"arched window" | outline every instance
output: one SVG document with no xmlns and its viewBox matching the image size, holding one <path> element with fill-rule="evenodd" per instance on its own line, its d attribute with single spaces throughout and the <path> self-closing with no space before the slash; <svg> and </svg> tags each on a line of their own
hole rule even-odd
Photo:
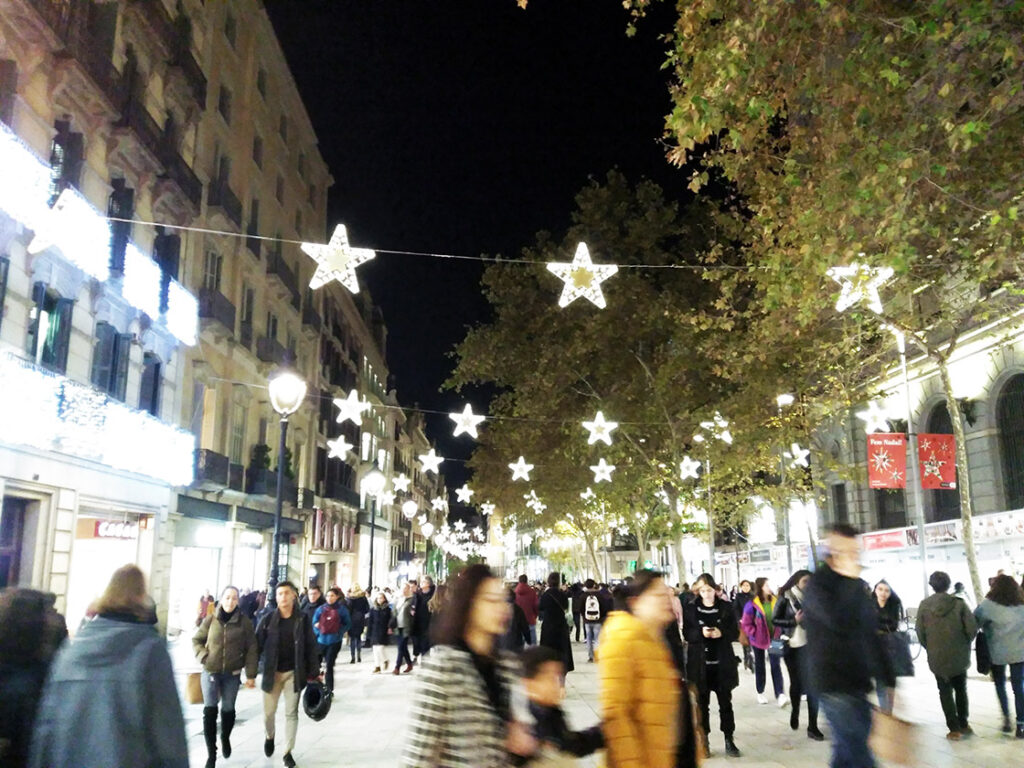
<svg viewBox="0 0 1024 768">
<path fill-rule="evenodd" d="M 1011 510 L 1024 507 L 1024 374 L 1019 374 L 1012 377 L 1005 385 L 1000 393 L 997 403 L 996 415 L 1003 475 L 1006 508 Z"/>
<path fill-rule="evenodd" d="M 927 513 L 926 517 L 928 522 L 932 522 L 958 519 L 961 514 L 960 494 L 958 489 L 938 489 L 934 490 L 922 491 L 926 494 Z M 932 410 L 927 421 L 927 432 L 933 434 L 953 434 L 952 421 L 945 402 L 937 404 Z"/>
</svg>

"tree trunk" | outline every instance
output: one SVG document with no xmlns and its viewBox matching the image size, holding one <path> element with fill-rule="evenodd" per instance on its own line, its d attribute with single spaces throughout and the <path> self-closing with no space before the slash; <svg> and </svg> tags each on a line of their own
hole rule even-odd
<svg viewBox="0 0 1024 768">
<path fill-rule="evenodd" d="M 675 542 L 678 576 L 678 580 L 681 585 L 687 581 L 686 563 L 683 546 L 683 535 L 680 535 Z"/>
<path fill-rule="evenodd" d="M 976 599 L 980 599 L 983 594 L 977 563 L 972 524 L 973 513 L 970 488 L 970 481 L 963 416 L 954 393 L 946 359 L 937 356 L 938 368 L 949 413 L 952 422 L 955 441 L 958 491 L 960 495 L 963 542 L 972 585 Z M 920 493 L 924 490 L 916 489 Z"/>
<path fill-rule="evenodd" d="M 590 560 L 594 568 L 593 575 L 596 580 L 600 582 L 607 580 L 606 575 L 602 579 L 602 571 L 599 565 L 594 546 L 594 541 L 590 536 L 585 537 L 585 541 Z"/>
<path fill-rule="evenodd" d="M 643 529 L 639 526 L 635 526 L 633 529 L 637 544 L 638 557 L 637 570 L 640 570 L 642 564 L 640 559 L 642 558 L 644 553 L 648 548 L 648 537 Z"/>
</svg>

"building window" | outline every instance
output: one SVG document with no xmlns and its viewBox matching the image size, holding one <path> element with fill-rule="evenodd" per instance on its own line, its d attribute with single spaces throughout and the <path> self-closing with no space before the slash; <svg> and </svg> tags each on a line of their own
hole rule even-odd
<svg viewBox="0 0 1024 768">
<path fill-rule="evenodd" d="M 230 91 L 226 86 L 221 86 L 219 91 L 218 100 L 218 111 L 226 122 L 230 125 L 231 119 L 231 106 L 232 96 Z"/>
<path fill-rule="evenodd" d="M 295 219 L 294 224 L 296 233 L 301 235 L 302 227 L 302 217 L 301 210 L 296 209 L 295 214 Z"/>
<path fill-rule="evenodd" d="M 8 281 L 10 261 L 8 257 L 0 257 L 0 330 L 2 330 L 7 285 Z"/>
<path fill-rule="evenodd" d="M 262 168 L 263 162 L 263 143 L 262 139 L 259 135 L 255 135 L 253 141 L 253 153 L 252 151 L 253 160 L 257 167 Z"/>
<path fill-rule="evenodd" d="M 162 365 L 155 354 L 144 352 L 139 401 L 139 410 L 147 412 L 154 416 L 159 418 L 160 396 L 160 391 L 162 376 Z"/>
<path fill-rule="evenodd" d="M 230 157 L 225 154 L 219 154 L 219 149 L 218 151 L 219 156 L 217 163 L 217 181 L 219 185 L 223 187 L 228 185 L 230 174 Z"/>
<path fill-rule="evenodd" d="M 243 460 L 247 427 L 247 416 L 248 410 L 245 402 L 242 393 L 236 390 L 232 405 L 230 442 L 229 447 L 229 459 L 232 464 L 242 464 Z"/>
<path fill-rule="evenodd" d="M 836 483 L 831 486 L 831 495 L 833 518 L 834 522 L 839 523 L 849 523 L 849 517 L 847 491 L 845 483 Z"/>
<path fill-rule="evenodd" d="M 113 326 L 105 322 L 99 322 L 96 327 L 91 376 L 90 381 L 96 388 L 108 393 L 114 398 L 121 401 L 125 400 L 128 371 L 130 360 L 131 335 L 118 333 Z"/>
<path fill-rule="evenodd" d="M 253 318 L 254 306 L 254 290 L 243 285 L 241 296 L 241 322 L 251 326 Z"/>
<path fill-rule="evenodd" d="M 276 198 L 279 203 L 283 204 L 285 196 L 284 189 L 284 181 L 282 177 L 278 175 L 276 180 L 275 193 Z"/>
<path fill-rule="evenodd" d="M 314 184 L 310 184 L 308 188 L 308 200 L 311 207 L 316 208 L 317 188 Z"/>
<path fill-rule="evenodd" d="M 12 124 L 15 99 L 17 88 L 17 66 L 15 61 L 3 58 L 0 62 L 0 120 L 8 125 Z"/>
<path fill-rule="evenodd" d="M 131 236 L 132 225 L 130 221 L 134 216 L 134 190 L 126 186 L 124 178 L 116 178 L 111 181 L 112 191 L 108 199 L 108 216 L 111 220 L 110 269 L 114 275 L 123 275 L 126 248 Z"/>
<path fill-rule="evenodd" d="M 267 95 L 267 72 L 262 68 L 257 68 L 256 85 L 257 90 L 263 99 L 266 99 Z"/>
<path fill-rule="evenodd" d="M 233 49 L 236 45 L 237 35 L 237 24 L 233 15 L 229 12 L 225 16 L 224 30 L 224 34 Z"/>
<path fill-rule="evenodd" d="M 304 177 L 306 170 L 306 157 L 304 153 L 300 153 L 298 157 L 297 169 L 300 177 Z"/>
<path fill-rule="evenodd" d="M 278 320 L 275 314 L 271 312 L 267 312 L 266 331 L 266 335 L 268 338 L 277 340 Z"/>
<path fill-rule="evenodd" d="M 876 489 L 871 492 L 874 498 L 878 524 L 879 529 L 899 528 L 906 526 L 906 512 L 905 491 L 901 489 Z"/>
<path fill-rule="evenodd" d="M 209 291 L 220 291 L 223 256 L 215 251 L 207 251 L 205 261 L 203 287 Z"/>
<path fill-rule="evenodd" d="M 927 522 L 932 522 L 958 519 L 961 515 L 960 495 L 958 489 L 936 489 L 926 491 L 927 509 L 926 518 Z M 952 422 L 945 402 L 935 405 L 930 414 L 927 423 L 927 432 L 933 434 L 953 434 Z"/>
<path fill-rule="evenodd" d="M 1019 374 L 1012 377 L 1003 388 L 999 395 L 996 408 L 997 427 L 999 431 L 999 439 L 1006 509 L 1013 510 L 1024 507 L 1024 374 Z"/>
<path fill-rule="evenodd" d="M 279 122 L 279 132 L 281 137 L 283 141 L 287 144 L 288 138 L 288 121 L 286 116 L 281 115 Z"/>
<path fill-rule="evenodd" d="M 161 227 L 157 227 L 157 232 L 154 243 L 154 260 L 161 269 L 161 285 L 160 308 L 163 313 L 167 311 L 169 284 L 172 279 L 177 279 L 180 261 L 180 235 L 166 235 Z"/>
<path fill-rule="evenodd" d="M 56 133 L 51 143 L 50 164 L 50 192 L 49 205 L 53 205 L 63 190 L 69 187 L 77 187 L 80 181 L 81 169 L 84 157 L 84 141 L 81 133 L 71 132 L 69 121 L 55 121 Z"/>
<path fill-rule="evenodd" d="M 55 291 L 48 289 L 45 283 L 36 282 L 33 289 L 33 306 L 30 312 L 27 346 L 27 351 L 37 363 L 60 373 L 65 373 L 70 337 L 74 300 L 60 297 Z"/>
</svg>

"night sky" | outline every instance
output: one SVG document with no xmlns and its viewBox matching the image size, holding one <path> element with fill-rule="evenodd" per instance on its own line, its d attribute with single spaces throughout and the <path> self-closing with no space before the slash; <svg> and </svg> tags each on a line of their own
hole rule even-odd
<svg viewBox="0 0 1024 768">
<path fill-rule="evenodd" d="M 532 0 L 524 11 L 512 0 L 266 0 L 267 7 L 335 181 L 329 195 L 328 229 L 345 222 L 353 245 L 392 250 L 469 255 L 516 255 L 541 229 L 564 234 L 579 189 L 616 166 L 634 182 L 645 176 L 661 184 L 669 196 L 683 198 L 684 176 L 666 162 L 660 139 L 669 105 L 664 45 L 657 37 L 672 25 L 672 3 L 659 4 L 631 39 L 625 36 L 628 15 L 617 0 Z M 401 404 L 445 412 L 461 409 L 464 397 L 438 390 L 454 365 L 449 353 L 470 326 L 488 318 L 488 307 L 478 287 L 483 267 L 477 262 L 380 253 L 376 260 L 360 268 L 359 276 L 383 311 L 389 332 L 388 361 Z M 472 440 L 451 438 L 451 419 L 428 415 L 428 435 L 448 458 L 468 459 Z M 464 482 L 462 465 L 450 461 L 441 466 L 451 488 Z M 478 413 L 485 407 L 486 393 L 467 395 Z M 557 301 L 560 285 L 551 284 L 551 301 Z"/>
</svg>

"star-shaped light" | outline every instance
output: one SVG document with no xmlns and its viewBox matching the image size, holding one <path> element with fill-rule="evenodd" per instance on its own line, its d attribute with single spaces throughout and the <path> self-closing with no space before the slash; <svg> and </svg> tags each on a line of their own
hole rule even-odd
<svg viewBox="0 0 1024 768">
<path fill-rule="evenodd" d="M 432 472 L 438 474 L 440 464 L 446 459 L 437 455 L 433 446 L 427 454 L 422 454 L 418 456 L 422 468 L 424 472 Z"/>
<path fill-rule="evenodd" d="M 523 497 L 526 501 L 526 506 L 532 509 L 536 515 L 540 515 L 543 511 L 547 509 L 547 505 L 542 502 L 536 494 L 535 490 L 531 489 L 530 492 Z"/>
<path fill-rule="evenodd" d="M 685 480 L 689 478 L 696 479 L 699 477 L 699 471 L 701 467 L 701 462 L 693 459 L 687 455 L 680 463 L 680 473 L 681 479 Z"/>
<path fill-rule="evenodd" d="M 445 499 L 437 495 L 431 502 L 432 509 L 436 511 L 444 511 L 447 505 Z"/>
<path fill-rule="evenodd" d="M 932 453 L 930 458 L 922 462 L 923 473 L 923 477 L 927 478 L 928 476 L 933 475 L 938 478 L 942 479 L 942 474 L 941 469 L 947 462 L 937 459 L 936 455 Z"/>
<path fill-rule="evenodd" d="M 524 457 L 520 456 L 517 462 L 508 465 L 513 472 L 512 479 L 514 481 L 522 479 L 522 480 L 529 481 L 529 472 L 535 467 L 531 464 L 527 464 Z"/>
<path fill-rule="evenodd" d="M 481 527 L 478 526 L 473 528 L 472 533 L 473 537 L 478 540 L 483 540 L 484 536 L 483 531 Z"/>
<path fill-rule="evenodd" d="M 453 436 L 458 436 L 464 432 L 474 438 L 478 437 L 477 426 L 487 417 L 475 415 L 472 410 L 471 405 L 466 404 L 462 413 L 450 413 L 449 416 L 455 423 Z"/>
<path fill-rule="evenodd" d="M 465 482 L 464 485 L 456 490 L 457 500 L 461 503 L 468 504 L 474 492 Z"/>
<path fill-rule="evenodd" d="M 548 263 L 546 268 L 565 283 L 559 301 L 559 306 L 564 308 L 578 298 L 584 297 L 600 308 L 605 308 L 606 304 L 600 285 L 604 281 L 616 273 L 619 268 L 615 265 L 593 265 L 586 243 L 579 242 L 572 263 Z"/>
<path fill-rule="evenodd" d="M 617 422 L 606 421 L 601 411 L 598 411 L 592 421 L 586 421 L 582 422 L 583 427 L 590 432 L 588 439 L 588 446 L 600 441 L 608 445 L 612 444 L 610 433 L 619 426 Z"/>
<path fill-rule="evenodd" d="M 592 489 L 593 488 L 588 487 L 585 491 L 580 493 L 580 498 L 585 501 L 588 501 L 596 497 L 596 495 Z"/>
<path fill-rule="evenodd" d="M 490 502 L 487 502 L 481 505 L 481 513 L 485 516 L 489 516 L 493 514 L 496 508 L 496 505 Z"/>
<path fill-rule="evenodd" d="M 877 401 L 871 401 L 868 405 L 867 409 L 856 413 L 857 418 L 865 422 L 865 431 L 868 433 L 881 432 L 887 432 L 889 427 L 886 413 Z"/>
<path fill-rule="evenodd" d="M 395 489 L 404 493 L 407 492 L 411 481 L 404 473 L 401 473 L 392 479 L 392 483 Z"/>
<path fill-rule="evenodd" d="M 337 423 L 342 423 L 348 419 L 357 425 L 361 425 L 364 412 L 371 408 L 370 403 L 364 399 L 361 399 L 357 390 L 353 389 L 346 398 L 335 398 L 333 401 L 334 405 L 339 408 L 339 413 L 337 417 Z"/>
<path fill-rule="evenodd" d="M 375 257 L 375 253 L 372 249 L 352 248 L 349 243 L 345 226 L 339 224 L 335 229 L 329 244 L 322 244 L 305 242 L 301 244 L 301 249 L 317 262 L 317 268 L 309 284 L 310 288 L 314 290 L 335 279 L 353 293 L 359 293 L 359 285 L 355 271 L 357 267 Z"/>
<path fill-rule="evenodd" d="M 835 306 L 837 311 L 842 312 L 855 305 L 862 302 L 874 313 L 881 314 L 883 309 L 878 290 L 893 277 L 894 271 L 892 267 L 873 267 L 855 263 L 848 266 L 831 267 L 826 274 L 841 286 L 841 292 Z"/>
<path fill-rule="evenodd" d="M 464 520 L 459 519 L 454 522 L 453 526 L 456 531 L 461 532 L 465 529 L 466 525 Z"/>
<path fill-rule="evenodd" d="M 791 444 L 790 451 L 784 453 L 785 457 L 790 459 L 790 468 L 794 468 L 798 466 L 805 468 L 809 466 L 808 458 L 810 454 L 810 449 L 804 449 L 797 443 Z"/>
<path fill-rule="evenodd" d="M 381 493 L 379 498 L 382 506 L 394 504 L 393 503 L 396 497 L 396 495 L 392 490 L 388 490 Z"/>
<path fill-rule="evenodd" d="M 329 448 L 329 453 L 328 458 L 339 458 L 343 460 L 346 458 L 347 454 L 354 446 L 347 441 L 343 435 L 334 440 L 328 440 L 327 444 Z"/>
<path fill-rule="evenodd" d="M 594 482 L 597 483 L 604 481 L 611 482 L 611 473 L 615 470 L 616 466 L 607 464 L 604 458 L 601 458 L 597 465 L 590 466 L 590 468 L 594 473 Z"/>
<path fill-rule="evenodd" d="M 728 444 L 732 444 L 733 438 L 728 428 L 730 423 L 716 410 L 712 421 L 704 421 L 700 423 L 702 428 L 709 431 L 718 439 Z"/>
</svg>

